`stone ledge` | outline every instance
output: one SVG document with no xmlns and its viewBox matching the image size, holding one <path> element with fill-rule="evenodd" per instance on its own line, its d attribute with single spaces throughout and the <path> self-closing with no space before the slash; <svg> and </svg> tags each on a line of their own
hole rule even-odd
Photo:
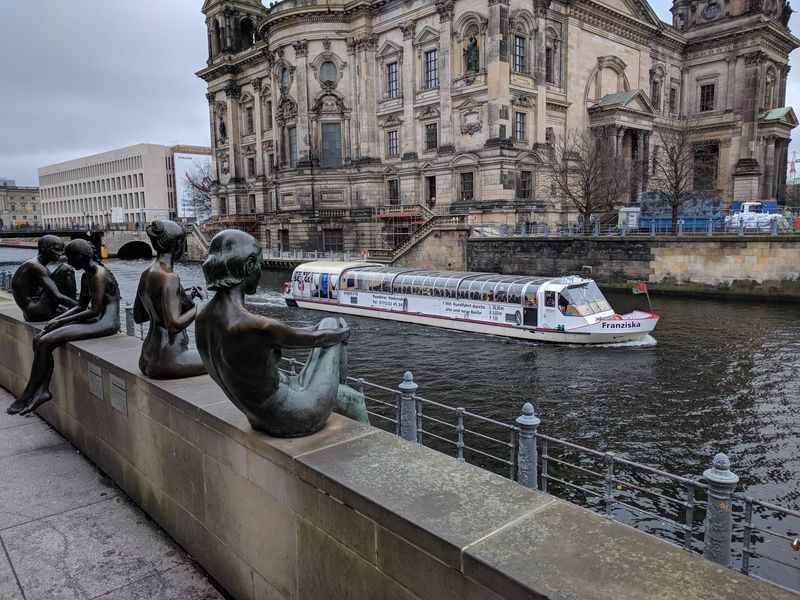
<svg viewBox="0 0 800 600">
<path fill-rule="evenodd" d="M 621 600 L 658 597 L 662 600 L 752 599 L 773 600 L 796 598 L 792 594 L 717 566 L 666 543 L 549 496 L 523 488 L 506 479 L 335 414 L 322 432 L 305 438 L 277 439 L 252 431 L 244 416 L 232 406 L 207 376 L 175 381 L 153 381 L 138 373 L 139 340 L 121 335 L 71 344 L 56 353 L 54 400 L 39 412 L 91 458 L 237 598 L 269 597 L 300 600 L 322 597 L 435 599 L 488 598 L 592 598 Z M 0 363 L 7 364 L 11 354 L 24 375 L 0 368 L 0 385 L 19 388 L 19 378 L 27 375 L 32 355 L 28 347 L 38 326 L 20 322 L 17 307 L 0 306 Z M 124 411 L 110 404 L 110 379 L 113 375 L 127 387 Z M 89 395 L 89 363 L 102 369 L 102 398 Z M 428 586 L 419 578 L 422 571 L 437 579 Z"/>
</svg>

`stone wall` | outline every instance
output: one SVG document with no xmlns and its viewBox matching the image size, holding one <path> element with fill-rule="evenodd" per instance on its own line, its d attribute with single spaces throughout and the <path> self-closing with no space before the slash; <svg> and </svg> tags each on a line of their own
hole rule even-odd
<svg viewBox="0 0 800 600">
<path fill-rule="evenodd" d="M 584 238 L 547 239 L 535 238 L 510 238 L 470 239 L 467 244 L 467 265 L 469 270 L 519 274 L 554 275 L 586 271 L 585 267 L 591 267 L 591 277 L 609 287 L 626 285 L 631 280 L 646 280 L 653 291 L 795 300 L 800 300 L 800 238 L 793 236 L 771 237 L 730 237 L 692 240 L 675 238 L 653 240 L 633 238 L 602 239 Z"/>
<path fill-rule="evenodd" d="M 463 226 L 441 226 L 430 231 L 424 238 L 419 241 L 407 252 L 394 262 L 392 266 L 402 266 L 448 270 L 464 270 L 466 266 L 466 254 L 469 229 Z"/>
<path fill-rule="evenodd" d="M 790 600 L 792 594 L 716 565 L 628 527 L 369 426 L 334 415 L 321 433 L 300 439 L 276 439 L 251 431 L 247 421 L 207 376 L 171 381 L 153 381 L 139 375 L 137 364 L 141 341 L 119 335 L 70 344 L 55 353 L 54 401 L 40 408 L 39 414 L 101 468 L 237 600 L 432 600 L 567 599 L 630 600 L 657 597 L 662 600 Z M 37 327 L 20 322 L 17 307 L 0 300 L 0 384 L 17 395 L 22 391 L 32 358 L 32 339 Z"/>
</svg>

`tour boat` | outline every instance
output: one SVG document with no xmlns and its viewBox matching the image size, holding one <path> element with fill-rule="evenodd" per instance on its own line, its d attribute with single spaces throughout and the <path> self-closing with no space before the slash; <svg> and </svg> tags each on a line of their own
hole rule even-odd
<svg viewBox="0 0 800 600">
<path fill-rule="evenodd" d="M 283 293 L 287 305 L 316 310 L 385 319 L 534 341 L 579 344 L 602 344 L 641 341 L 654 331 L 660 317 L 652 312 L 636 311 L 622 315 L 616 314 L 593 280 L 577 276 L 541 277 L 470 272 L 454 272 L 402 267 L 393 267 L 367 262 L 338 262 L 316 261 L 302 264 L 294 270 L 291 281 L 284 284 Z"/>
</svg>

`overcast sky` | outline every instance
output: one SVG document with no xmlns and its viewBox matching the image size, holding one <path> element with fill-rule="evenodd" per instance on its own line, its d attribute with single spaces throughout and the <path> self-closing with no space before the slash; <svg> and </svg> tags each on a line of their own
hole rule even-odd
<svg viewBox="0 0 800 600">
<path fill-rule="evenodd" d="M 193 74 L 205 65 L 207 54 L 206 30 L 199 0 L 0 0 L 0 163 L 0 177 L 15 179 L 19 185 L 38 185 L 37 167 L 137 143 L 210 145 L 205 83 Z M 800 97 L 800 66 L 793 63 L 798 51 L 793 52 L 787 103 L 792 106 Z M 662 19 L 671 23 L 669 0 L 659 0 L 652 5 Z M 800 15 L 792 15 L 792 30 L 800 32 Z"/>
</svg>

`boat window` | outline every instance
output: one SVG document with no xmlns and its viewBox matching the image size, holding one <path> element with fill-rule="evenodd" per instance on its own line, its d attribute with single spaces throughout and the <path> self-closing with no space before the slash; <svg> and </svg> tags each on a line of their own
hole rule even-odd
<svg viewBox="0 0 800 600">
<path fill-rule="evenodd" d="M 510 285 L 508 292 L 508 302 L 514 304 L 520 304 L 523 286 L 524 285 L 517 283 Z"/>
<path fill-rule="evenodd" d="M 357 273 L 357 277 L 358 289 L 361 291 L 369 291 L 370 277 L 371 274 L 368 272 L 361 271 Z"/>
<path fill-rule="evenodd" d="M 485 282 L 481 280 L 473 280 L 470 284 L 469 294 L 469 298 L 473 300 L 481 300 L 481 291 L 483 286 Z"/>
<path fill-rule="evenodd" d="M 399 291 L 404 294 L 411 294 L 411 285 L 413 280 L 413 276 L 407 275 L 402 275 L 398 277 L 399 281 Z M 397 289 L 398 285 L 396 282 L 395 289 Z"/>
<path fill-rule="evenodd" d="M 459 282 L 459 279 L 455 278 L 452 278 L 448 280 L 446 288 L 446 297 L 453 298 L 457 298 L 457 290 Z"/>
<path fill-rule="evenodd" d="M 537 293 L 538 289 L 534 287 L 528 287 L 525 293 L 525 306 L 537 306 Z"/>
<path fill-rule="evenodd" d="M 380 287 L 380 292 L 391 292 L 391 284 L 394 274 L 392 273 L 384 273 Z"/>
<path fill-rule="evenodd" d="M 568 316 L 587 316 L 612 310 L 610 305 L 594 282 L 590 282 L 576 286 L 572 286 L 564 289 L 559 296 L 559 307 L 562 313 Z"/>
<path fill-rule="evenodd" d="M 341 288 L 344 290 L 351 289 L 355 289 L 356 285 L 355 284 L 356 280 L 354 272 L 348 272 L 345 278 L 342 283 Z"/>
<path fill-rule="evenodd" d="M 425 276 L 418 276 L 414 278 L 413 287 L 413 293 L 417 295 L 423 295 L 423 286 L 424 282 L 427 277 Z"/>
<path fill-rule="evenodd" d="M 432 293 L 434 297 L 441 297 L 443 294 L 443 290 L 446 283 L 446 278 L 441 277 L 437 277 L 433 279 L 433 288 Z"/>
<path fill-rule="evenodd" d="M 556 300 L 556 293 L 553 291 L 545 291 L 545 307 L 550 308 L 555 308 Z"/>
<path fill-rule="evenodd" d="M 509 301 L 507 297 L 510 284 L 505 282 L 502 282 L 497 285 L 495 292 L 495 301 L 499 303 L 505 303 Z"/>
<path fill-rule="evenodd" d="M 380 272 L 371 272 L 369 278 L 369 289 L 374 292 L 382 291 L 382 283 L 384 275 Z"/>
<path fill-rule="evenodd" d="M 494 291 L 497 284 L 495 281 L 486 282 L 482 290 L 483 300 L 489 302 L 494 302 L 495 300 Z"/>
</svg>

